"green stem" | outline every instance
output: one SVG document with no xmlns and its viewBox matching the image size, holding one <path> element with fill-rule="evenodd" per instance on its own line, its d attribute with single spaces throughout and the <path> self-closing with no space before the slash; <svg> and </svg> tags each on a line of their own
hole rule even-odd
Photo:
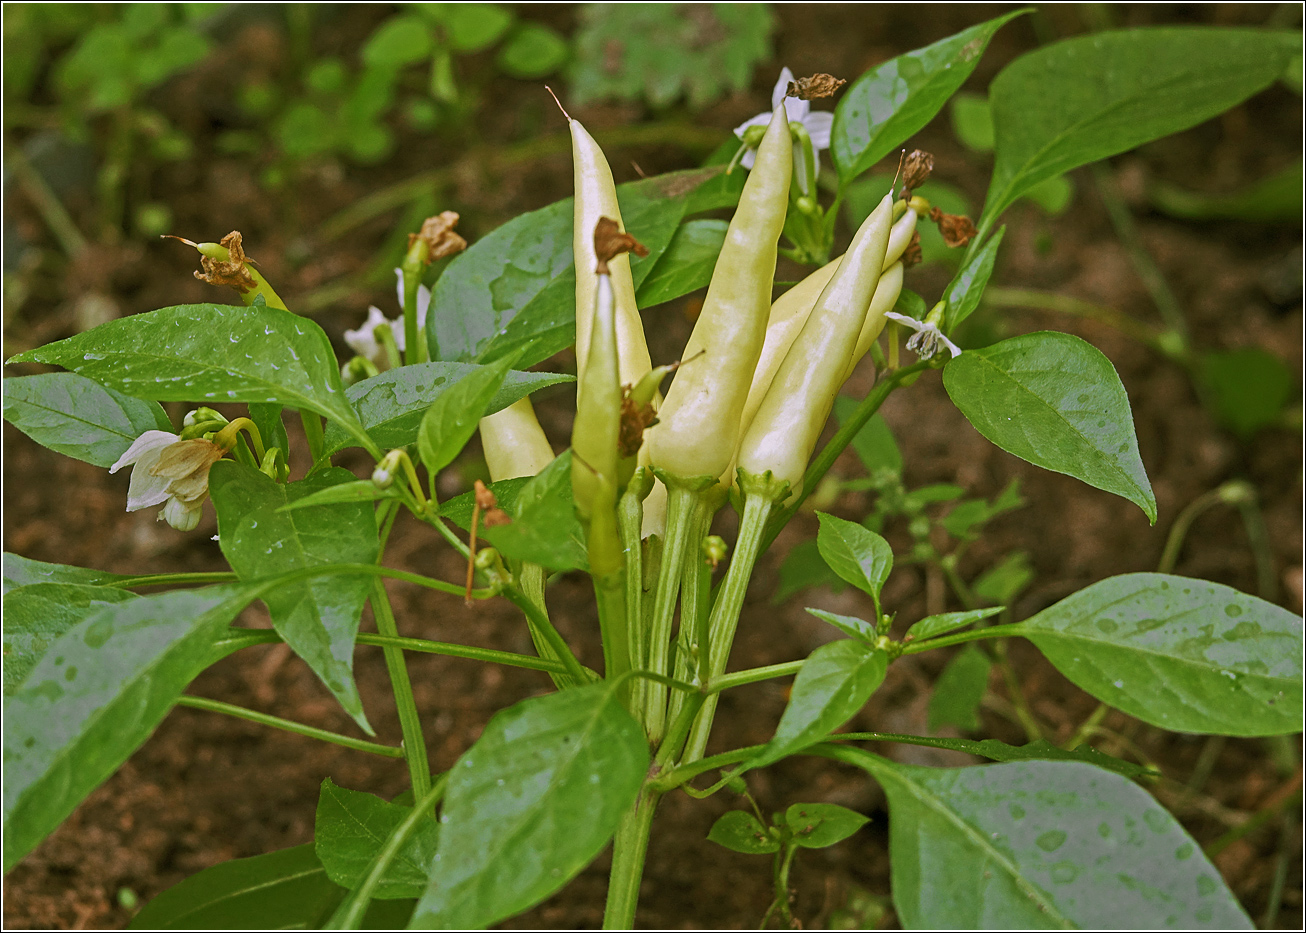
<svg viewBox="0 0 1306 933">
<path fill-rule="evenodd" d="M 604 678 L 614 682 L 631 670 L 631 655 L 627 624 L 625 572 L 604 575 L 593 579 L 604 658 Z M 630 685 L 624 685 L 618 697 L 625 707 L 630 708 Z"/>
<path fill-rule="evenodd" d="M 991 626 L 981 629 L 944 636 L 919 642 L 913 642 L 904 646 L 902 654 L 907 655 L 942 647 L 990 638 L 999 638 L 1024 634 L 1024 623 L 1011 623 Z"/>
<path fill-rule="evenodd" d="M 240 578 L 233 572 L 200 572 L 198 573 L 171 573 L 130 577 L 109 582 L 104 585 L 116 588 L 128 589 L 146 586 L 235 582 Z"/>
<path fill-rule="evenodd" d="M 637 490 L 629 487 L 618 502 L 618 523 L 625 565 L 625 606 L 627 633 L 631 667 L 636 670 L 647 669 L 648 648 L 643 609 L 643 594 L 642 501 Z M 631 708 L 637 712 L 645 707 L 645 681 L 636 680 L 631 683 Z"/>
<path fill-rule="evenodd" d="M 177 698 L 177 705 L 185 707 L 220 713 L 356 750 L 394 758 L 404 758 L 404 749 L 341 735 L 330 731 L 298 723 L 279 717 L 251 710 L 221 701 L 186 695 Z"/>
<path fill-rule="evenodd" d="M 539 656 L 553 665 L 550 674 L 555 686 L 561 690 L 578 684 L 567 672 L 567 667 L 560 662 L 547 637 L 530 614 L 524 614 L 530 636 Z M 545 571 L 541 565 L 527 562 L 522 564 L 518 577 L 519 586 L 523 596 L 533 604 L 545 618 L 549 618 L 545 598 Z"/>
<path fill-rule="evenodd" d="M 661 794 L 647 786 L 640 793 L 635 804 L 623 815 L 614 839 L 613 857 L 603 923 L 603 929 L 633 930 L 641 880 L 653 818 Z"/>
<path fill-rule="evenodd" d="M 1071 751 L 1083 744 L 1098 728 L 1110 709 L 1108 705 L 1101 702 L 1076 730 L 1070 739 L 1060 747 Z"/>
<path fill-rule="evenodd" d="M 430 814 L 443 796 L 448 782 L 447 771 L 420 795 L 416 795 L 415 805 L 390 835 L 380 852 L 375 856 L 364 879 L 345 899 L 327 922 L 326 929 L 359 929 L 376 890 L 394 860 L 417 828 L 421 820 Z"/>
<path fill-rule="evenodd" d="M 429 789 L 430 772 L 424 737 L 402 650 L 394 645 L 385 645 L 383 651 L 395 698 L 403 739 L 403 745 L 415 798 L 425 797 Z M 379 634 L 391 638 L 398 638 L 397 628 L 383 580 L 378 577 L 373 580 L 371 603 Z"/>
<path fill-rule="evenodd" d="M 568 645 L 545 614 L 515 586 L 508 586 L 503 591 L 503 595 L 527 615 L 528 621 L 536 626 L 566 670 L 575 680 L 577 684 L 591 683 L 593 679 L 580 664 Z"/>
<path fill-rule="evenodd" d="M 315 413 L 307 410 L 301 409 L 299 413 L 309 448 L 311 461 L 315 469 L 322 459 L 325 448 L 325 443 L 321 417 Z"/>
<path fill-rule="evenodd" d="M 767 910 L 767 918 L 773 909 L 778 909 L 780 920 L 783 927 L 788 928 L 792 927 L 792 919 L 789 904 L 789 875 L 793 859 L 799 847 L 795 844 L 786 845 L 783 855 L 777 858 L 776 869 L 774 876 L 774 899 L 772 907 Z M 762 926 L 765 926 L 765 917 Z"/>
<path fill-rule="evenodd" d="M 669 663 L 672 624 L 688 539 L 691 533 L 701 493 L 684 484 L 673 482 L 668 484 L 668 509 L 666 534 L 650 631 L 648 669 L 657 673 L 670 674 Z M 667 689 L 661 685 L 651 681 L 646 684 L 644 714 L 646 733 L 653 744 L 660 742 L 665 730 L 667 710 Z"/>
<path fill-rule="evenodd" d="M 11 167 L 23 190 L 69 258 L 74 259 L 88 246 L 87 241 L 67 211 L 41 175 L 32 166 L 20 147 L 11 146 L 6 153 L 6 162 Z"/>
<path fill-rule="evenodd" d="M 678 692 L 674 698 L 683 701 L 677 705 L 677 713 L 671 720 L 671 724 L 666 738 L 661 745 L 655 758 L 655 770 L 660 771 L 670 767 L 684 744 L 691 728 L 707 698 L 704 692 L 697 690 L 690 692 Z"/>
<path fill-rule="evenodd" d="M 661 794 L 681 786 L 696 777 L 709 771 L 720 769 L 747 761 L 757 755 L 766 745 L 755 745 L 734 750 L 680 765 L 669 771 L 656 777 L 650 784 Z"/>
<path fill-rule="evenodd" d="M 1221 490 L 1217 488 L 1201 495 L 1182 509 L 1170 529 L 1158 566 L 1158 572 L 1168 574 L 1173 573 L 1185 539 L 1194 521 L 1202 514 L 1222 501 Z"/>
<path fill-rule="evenodd" d="M 1278 601 L 1278 583 L 1274 570 L 1273 552 L 1264 518 L 1256 501 L 1252 500 L 1237 503 L 1256 562 L 1258 585 L 1258 592 L 1262 599 L 1271 602 Z"/>
<path fill-rule="evenodd" d="M 744 509 L 738 537 L 726 576 L 709 619 L 708 641 L 705 652 L 701 652 L 700 683 L 724 674 L 747 588 L 756 559 L 760 553 L 768 519 L 777 500 L 767 493 L 751 489 L 745 484 Z M 708 697 L 690 733 L 682 760 L 693 761 L 702 757 L 707 744 L 719 696 L 715 693 Z"/>
<path fill-rule="evenodd" d="M 701 543 L 708 534 L 717 508 L 709 501 L 711 492 L 700 499 L 691 528 L 691 537 L 686 546 L 686 558 L 682 572 L 679 631 L 675 656 L 675 677 L 681 681 L 701 683 L 700 674 L 707 667 L 704 655 L 705 647 L 708 643 L 708 618 L 710 606 L 711 572 L 701 552 Z M 668 722 L 675 722 L 687 698 L 682 694 L 673 694 L 670 699 Z"/>
<path fill-rule="evenodd" d="M 705 694 L 717 694 L 725 690 L 740 686 L 786 676 L 797 675 L 806 661 L 803 660 L 780 663 L 712 677 L 703 688 Z"/>
</svg>

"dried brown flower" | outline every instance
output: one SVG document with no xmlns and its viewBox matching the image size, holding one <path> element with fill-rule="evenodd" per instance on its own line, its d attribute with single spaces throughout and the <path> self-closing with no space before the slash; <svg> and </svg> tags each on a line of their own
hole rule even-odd
<svg viewBox="0 0 1306 933">
<path fill-rule="evenodd" d="M 507 513 L 501 509 L 497 508 L 491 508 L 485 514 L 483 521 L 484 527 L 494 527 L 504 525 L 511 524 L 511 519 Z"/>
<path fill-rule="evenodd" d="M 250 261 L 243 251 L 242 236 L 239 231 L 232 231 L 218 242 L 229 251 L 229 260 L 225 261 L 202 255 L 200 261 L 203 271 L 197 271 L 193 274 L 198 280 L 217 286 L 228 286 L 243 294 L 257 287 L 253 277 L 245 266 Z"/>
<path fill-rule="evenodd" d="M 910 268 L 920 263 L 922 259 L 921 239 L 919 230 L 916 230 L 900 258 L 905 268 Z"/>
<path fill-rule="evenodd" d="M 426 218 L 419 233 L 409 235 L 408 246 L 410 250 L 417 240 L 424 240 L 428 247 L 427 262 L 458 254 L 467 248 L 467 241 L 454 230 L 461 216 L 455 211 L 445 211 L 438 215 Z"/>
<path fill-rule="evenodd" d="M 594 245 L 598 263 L 595 271 L 599 274 L 608 274 L 608 262 L 616 256 L 628 252 L 633 252 L 639 256 L 648 256 L 648 250 L 631 235 L 622 231 L 616 221 L 606 217 L 601 217 L 596 225 L 594 233 Z"/>
<path fill-rule="evenodd" d="M 943 213 L 940 208 L 935 207 L 928 216 L 937 224 L 947 246 L 955 248 L 965 246 L 977 234 L 977 230 L 968 216 L 960 215 L 954 215 Z"/>
<path fill-rule="evenodd" d="M 934 158 L 931 153 L 917 149 L 909 153 L 904 160 L 903 169 L 904 197 L 910 197 L 908 192 L 919 187 L 927 180 L 934 166 Z"/>
<path fill-rule="evenodd" d="M 630 396 L 632 386 L 626 385 L 623 389 L 618 445 L 618 458 L 628 458 L 636 455 L 642 444 L 644 431 L 657 423 L 656 412 L 651 404 L 638 405 Z"/>
<path fill-rule="evenodd" d="M 811 76 L 798 79 L 789 83 L 786 96 L 793 97 L 803 100 L 809 100 L 833 96 L 838 89 L 847 83 L 844 79 L 836 78 L 831 75 L 823 73 L 818 73 Z"/>
</svg>

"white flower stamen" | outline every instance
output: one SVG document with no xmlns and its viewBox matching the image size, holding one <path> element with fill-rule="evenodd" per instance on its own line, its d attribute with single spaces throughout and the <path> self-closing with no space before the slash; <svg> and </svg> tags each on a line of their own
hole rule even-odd
<svg viewBox="0 0 1306 933">
<path fill-rule="evenodd" d="M 959 356 L 963 351 L 945 336 L 936 324 L 924 322 L 903 314 L 894 312 L 886 312 L 885 316 L 916 331 L 907 341 L 906 348 L 918 354 L 919 358 L 923 360 L 931 358 L 939 352 L 941 348 L 946 348 L 952 358 Z"/>
</svg>

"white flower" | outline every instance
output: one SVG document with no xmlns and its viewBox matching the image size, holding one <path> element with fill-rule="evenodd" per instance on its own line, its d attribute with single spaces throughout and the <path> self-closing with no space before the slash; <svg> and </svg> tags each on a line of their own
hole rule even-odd
<svg viewBox="0 0 1306 933">
<path fill-rule="evenodd" d="M 959 356 L 963 351 L 948 339 L 934 323 L 923 322 L 900 313 L 886 312 L 885 316 L 917 331 L 907 340 L 906 347 L 916 353 L 920 359 L 929 359 L 939 352 L 941 342 L 953 358 Z"/>
<path fill-rule="evenodd" d="M 791 69 L 784 67 L 772 93 L 772 110 L 758 115 L 742 124 L 734 130 L 735 135 L 742 139 L 746 131 L 753 126 L 766 127 L 770 122 L 773 110 L 783 101 L 789 121 L 801 123 L 809 136 L 817 164 L 811 167 L 813 178 L 819 171 L 819 152 L 829 148 L 833 118 L 833 113 L 821 111 L 811 111 L 810 101 L 785 96 L 790 82 L 795 80 Z M 755 152 L 750 149 L 743 157 L 742 164 L 750 169 L 754 166 Z M 806 187 L 807 171 L 798 171 L 800 185 Z M 795 162 L 801 159 L 802 147 L 795 145 Z"/>
<path fill-rule="evenodd" d="M 224 455 L 225 451 L 221 446 L 203 438 L 183 439 L 169 432 L 152 430 L 143 433 L 109 470 L 113 474 L 125 466 L 134 464 L 129 485 L 127 508 L 129 512 L 156 505 L 165 504 L 157 517 L 178 530 L 187 531 L 196 528 L 201 515 L 203 503 L 209 495 L 208 481 L 210 466 Z"/>
<path fill-rule="evenodd" d="M 402 311 L 404 299 L 404 282 L 402 269 L 396 267 L 398 303 L 401 309 L 401 315 L 393 321 L 387 318 L 379 308 L 370 305 L 367 320 L 359 330 L 345 330 L 344 341 L 355 353 L 369 360 L 382 371 L 390 369 L 390 361 L 384 347 L 376 337 L 375 329 L 384 323 L 390 327 L 397 349 L 402 353 L 406 348 Z M 419 285 L 417 293 L 417 321 L 419 330 L 424 326 L 431 299 L 430 289 L 424 285 Z"/>
</svg>

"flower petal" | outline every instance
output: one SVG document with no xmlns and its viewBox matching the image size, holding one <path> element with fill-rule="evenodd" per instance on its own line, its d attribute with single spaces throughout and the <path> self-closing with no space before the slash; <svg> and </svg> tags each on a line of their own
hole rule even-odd
<svg viewBox="0 0 1306 933">
<path fill-rule="evenodd" d="M 419 285 L 417 295 L 417 319 L 419 329 L 424 327 L 431 300 L 431 292 L 430 288 L 424 285 Z"/>
<path fill-rule="evenodd" d="M 750 149 L 746 151 L 741 159 L 741 163 L 744 168 L 751 170 L 755 163 L 756 155 L 755 151 Z"/>
<path fill-rule="evenodd" d="M 404 306 L 404 277 L 402 268 L 395 267 L 394 271 L 397 279 L 397 299 L 398 307 L 402 310 Z"/>
<path fill-rule="evenodd" d="M 910 327 L 915 331 L 919 331 L 923 329 L 927 326 L 922 322 L 907 315 L 890 311 L 885 313 L 885 317 L 893 320 Z"/>
<path fill-rule="evenodd" d="M 956 358 L 957 356 L 961 355 L 963 351 L 940 332 L 939 337 L 950 353 L 952 358 Z"/>
<path fill-rule="evenodd" d="M 830 146 L 831 135 L 833 120 L 833 113 L 825 111 L 814 111 L 807 114 L 802 122 L 810 138 L 815 150 L 828 150 Z"/>
<path fill-rule="evenodd" d="M 741 139 L 742 139 L 747 129 L 753 126 L 765 126 L 769 125 L 772 114 L 769 112 L 760 114 L 746 121 L 742 124 L 734 129 L 734 134 Z"/>
<path fill-rule="evenodd" d="M 795 80 L 793 73 L 788 67 L 783 67 L 776 85 L 774 86 L 771 101 L 771 107 L 772 111 L 781 104 L 781 100 L 786 100 L 785 96 L 788 88 L 789 83 Z M 786 110 L 788 113 L 788 104 L 786 101 Z"/>
<path fill-rule="evenodd" d="M 138 437 L 110 469 L 110 474 L 115 473 L 123 467 L 137 462 L 145 452 L 160 450 L 178 441 L 179 437 L 173 433 L 157 430 L 148 430 Z"/>
<path fill-rule="evenodd" d="M 158 452 L 151 452 L 139 461 L 133 470 L 129 486 L 126 511 L 134 511 L 164 502 L 170 495 L 168 488 L 172 482 L 169 478 L 156 476 L 150 470 L 158 458 Z"/>
</svg>

